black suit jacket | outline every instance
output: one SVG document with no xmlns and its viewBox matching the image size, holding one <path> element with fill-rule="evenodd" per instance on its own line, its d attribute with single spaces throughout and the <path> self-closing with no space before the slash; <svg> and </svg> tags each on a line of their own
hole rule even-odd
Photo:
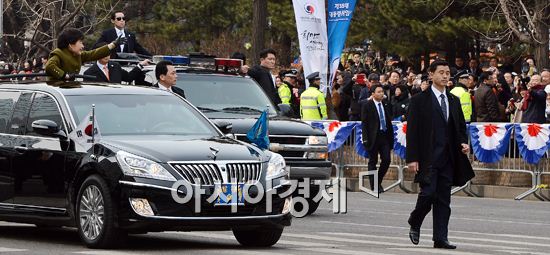
<svg viewBox="0 0 550 255">
<path fill-rule="evenodd" d="M 406 151 L 406 163 L 419 162 L 419 170 L 415 177 L 415 182 L 429 184 L 432 168 L 432 155 L 434 151 L 433 141 L 434 137 L 433 124 L 433 94 L 431 87 L 426 90 L 412 97 L 409 107 L 407 116 Z M 450 153 L 454 153 L 451 157 L 455 159 L 453 167 L 453 185 L 460 187 L 475 176 L 471 165 L 466 155 L 461 152 L 461 143 L 468 143 L 465 120 L 462 111 L 459 98 L 451 94 L 446 89 L 446 95 L 449 102 L 449 121 L 450 121 L 448 133 L 450 142 L 449 147 Z"/>
<path fill-rule="evenodd" d="M 174 86 L 171 87 L 173 93 L 174 93 L 184 98 L 186 98 L 185 95 L 184 90 L 178 87 Z M 157 83 L 153 86 L 159 88 L 160 85 Z"/>
<path fill-rule="evenodd" d="M 282 102 L 274 85 L 272 76 L 269 70 L 259 65 L 253 67 L 248 71 L 248 75 L 252 78 L 258 83 L 273 102 L 277 105 Z"/>
<path fill-rule="evenodd" d="M 365 149 L 372 150 L 375 144 L 380 127 L 380 123 L 379 119 L 378 110 L 374 100 L 370 99 L 366 103 L 362 105 L 361 113 L 362 131 L 362 140 L 365 145 Z M 394 134 L 391 119 L 392 114 L 390 105 L 385 99 L 382 103 L 383 105 L 386 124 L 388 134 L 386 137 L 391 148 L 393 148 L 394 138 Z"/>
<path fill-rule="evenodd" d="M 129 72 L 123 69 L 119 63 L 113 62 L 108 63 L 109 74 L 109 78 L 108 80 L 103 71 L 99 67 L 96 62 L 88 69 L 83 73 L 86 75 L 95 76 L 97 79 L 83 79 L 89 81 L 93 81 L 113 83 L 120 83 L 123 81 L 130 83 L 135 82 L 135 85 L 142 85 L 151 86 L 151 83 L 145 82 L 145 74 L 137 67 L 134 68 Z"/>
<path fill-rule="evenodd" d="M 124 47 L 123 52 L 128 53 L 136 53 L 151 56 L 152 54 L 150 53 L 138 43 L 134 33 L 129 32 L 128 30 L 124 30 L 127 41 Z M 96 44 L 100 42 L 105 42 L 109 43 L 117 39 L 117 34 L 115 28 L 111 28 L 103 31 L 101 35 Z M 121 51 L 120 47 L 116 47 L 115 50 L 111 52 L 111 57 L 115 58 L 117 57 L 116 53 Z"/>
</svg>

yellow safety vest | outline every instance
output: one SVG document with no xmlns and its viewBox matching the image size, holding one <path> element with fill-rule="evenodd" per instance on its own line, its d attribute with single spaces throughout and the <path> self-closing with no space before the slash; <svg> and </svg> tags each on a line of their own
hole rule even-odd
<svg viewBox="0 0 550 255">
<path fill-rule="evenodd" d="M 327 111 L 324 94 L 317 88 L 313 86 L 311 86 L 303 92 L 300 97 L 300 105 L 301 119 L 306 120 L 320 120 L 328 118 Z"/>
<path fill-rule="evenodd" d="M 472 109 L 472 105 L 471 96 L 469 92 L 465 89 L 463 87 L 457 86 L 451 90 L 450 93 L 451 93 L 459 98 L 461 103 L 461 106 L 464 116 L 466 122 L 470 122 L 471 121 Z"/>
<path fill-rule="evenodd" d="M 291 91 L 288 85 L 289 84 L 287 84 L 283 82 L 278 89 L 278 93 L 280 98 L 282 102 L 282 104 L 285 104 L 290 105 L 291 95 Z"/>
</svg>

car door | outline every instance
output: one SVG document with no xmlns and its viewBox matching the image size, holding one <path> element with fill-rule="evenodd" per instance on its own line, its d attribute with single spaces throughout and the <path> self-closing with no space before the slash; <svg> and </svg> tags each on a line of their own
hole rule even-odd
<svg viewBox="0 0 550 255">
<path fill-rule="evenodd" d="M 7 134 L 8 123 L 11 119 L 14 107 L 19 97 L 20 92 L 14 91 L 4 91 L 0 91 L 0 206 L 5 207 L 11 207 L 13 203 L 14 193 L 14 176 L 12 172 L 11 163 L 12 158 L 15 152 L 12 143 L 14 136 Z"/>
<path fill-rule="evenodd" d="M 39 92 L 36 92 L 33 97 L 32 102 L 29 108 L 27 117 L 22 120 L 19 119 L 18 129 L 18 133 L 24 132 L 23 138 L 18 145 L 19 153 L 14 158 L 12 167 L 15 175 L 15 191 L 14 204 L 18 207 L 23 207 L 36 208 L 42 210 L 50 210 L 53 212 L 64 209 L 66 205 L 64 179 L 64 164 L 67 146 L 63 146 L 65 142 L 60 140 L 60 138 L 50 137 L 39 134 L 33 130 L 32 123 L 37 120 L 50 120 L 57 123 L 61 130 L 65 131 L 66 129 L 60 109 L 57 102 L 51 95 Z M 16 127 L 12 123 L 12 128 Z"/>
</svg>

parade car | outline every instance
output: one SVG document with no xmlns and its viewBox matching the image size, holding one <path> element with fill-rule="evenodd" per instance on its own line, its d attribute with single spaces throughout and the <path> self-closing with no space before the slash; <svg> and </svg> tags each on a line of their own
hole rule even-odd
<svg viewBox="0 0 550 255">
<path fill-rule="evenodd" d="M 153 88 L 80 82 L 0 81 L 0 221 L 36 224 L 38 226 L 61 226 L 76 227 L 83 243 L 91 248 L 104 248 L 119 245 L 127 234 L 167 231 L 216 230 L 232 230 L 237 240 L 244 246 L 271 246 L 278 241 L 285 227 L 291 224 L 290 208 L 292 203 L 288 188 L 288 170 L 282 156 L 226 136 L 220 129 L 228 129 L 222 125 L 218 127 L 187 101 L 171 93 Z M 271 199 L 261 194 L 272 194 Z"/>
<path fill-rule="evenodd" d="M 319 192 L 323 192 L 323 188 L 330 183 L 332 165 L 328 158 L 328 141 L 325 133 L 321 129 L 315 128 L 302 121 L 290 118 L 291 114 L 290 106 L 282 104 L 275 105 L 260 86 L 250 77 L 238 75 L 231 70 L 238 70 L 242 64 L 242 60 L 214 58 L 210 56 L 155 56 L 155 60 L 170 60 L 175 64 L 178 75 L 177 86 L 185 91 L 186 98 L 209 118 L 215 122 L 222 121 L 232 122 L 232 133 L 240 140 L 248 142 L 247 134 L 262 112 L 267 109 L 269 114 L 269 132 L 270 150 L 281 154 L 290 168 L 290 179 L 299 182 L 309 180 L 309 193 L 305 198 L 308 204 L 307 214 L 315 213 L 321 201 L 313 199 Z M 154 66 L 149 66 L 146 80 L 155 84 L 154 71 Z M 299 189 L 295 189 L 295 195 L 301 196 Z M 298 204 L 297 209 L 302 205 Z"/>
</svg>

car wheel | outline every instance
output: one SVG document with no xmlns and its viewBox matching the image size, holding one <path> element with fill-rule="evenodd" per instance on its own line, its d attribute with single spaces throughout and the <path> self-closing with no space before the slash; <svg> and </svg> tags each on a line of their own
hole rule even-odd
<svg viewBox="0 0 550 255">
<path fill-rule="evenodd" d="M 120 243 L 125 237 L 125 233 L 116 228 L 115 224 L 116 214 L 117 211 L 106 183 L 102 178 L 97 175 L 91 175 L 82 184 L 79 190 L 76 206 L 77 225 L 79 234 L 82 241 L 90 248 L 111 248 Z"/>
<path fill-rule="evenodd" d="M 273 245 L 277 243 L 281 236 L 284 228 L 267 227 L 269 228 L 264 228 L 252 230 L 233 230 L 233 234 L 239 243 L 244 246 L 259 247 L 268 247 Z"/>
</svg>

